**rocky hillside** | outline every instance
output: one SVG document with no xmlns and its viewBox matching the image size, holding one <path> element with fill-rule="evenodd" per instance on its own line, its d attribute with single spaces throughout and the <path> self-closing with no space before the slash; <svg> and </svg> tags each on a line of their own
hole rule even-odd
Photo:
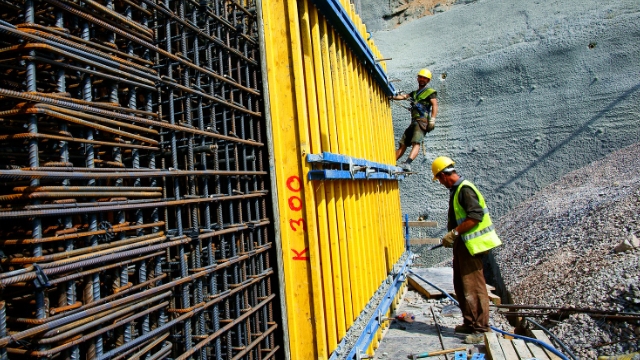
<svg viewBox="0 0 640 360">
<path fill-rule="evenodd" d="M 557 307 L 576 307 L 615 311 L 640 313 L 640 250 L 637 237 L 640 237 L 640 142 L 614 153 L 579 170 L 569 173 L 528 200 L 515 207 L 510 213 L 499 220 L 499 233 L 505 244 L 493 253 L 506 288 L 515 304 L 532 304 Z M 558 323 L 549 323 L 551 330 L 567 343 L 581 359 L 594 359 L 596 355 L 623 354 L 640 349 L 640 321 L 605 321 L 585 315 L 574 315 Z M 605 346 L 598 345 L 614 342 Z"/>
<path fill-rule="evenodd" d="M 393 0 L 379 1 L 361 0 L 356 2 L 357 9 L 362 16 L 370 31 L 375 31 L 392 29 L 396 28 L 402 24 L 407 23 L 425 16 L 432 15 L 443 12 L 449 9 L 455 4 L 460 4 L 477 0 Z M 362 7 L 364 1 L 367 8 Z"/>
</svg>

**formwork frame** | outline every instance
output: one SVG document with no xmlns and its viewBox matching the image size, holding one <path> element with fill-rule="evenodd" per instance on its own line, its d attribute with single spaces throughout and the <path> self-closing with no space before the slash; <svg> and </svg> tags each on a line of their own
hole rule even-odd
<svg viewBox="0 0 640 360">
<path fill-rule="evenodd" d="M 390 107 L 386 96 L 395 92 L 384 74 L 384 64 L 378 65 L 372 55 L 381 58 L 371 40 L 365 40 L 366 29 L 348 2 L 297 0 L 270 0 L 261 2 L 262 23 L 264 30 L 264 72 L 269 108 L 267 117 L 271 130 L 274 168 L 271 176 L 278 190 L 276 200 L 279 222 L 278 238 L 282 253 L 282 288 L 285 296 L 284 311 L 287 315 L 289 359 L 343 357 L 353 352 L 338 347 L 348 337 L 360 336 L 349 332 L 354 322 L 361 321 L 376 294 L 388 285 L 385 281 L 390 274 L 401 278 L 395 265 L 405 264 L 408 257 L 405 251 L 396 174 L 390 173 L 377 177 L 391 181 L 369 181 L 362 173 L 353 176 L 364 180 L 311 181 L 318 171 L 345 170 L 347 164 L 337 165 L 318 160 L 323 153 L 351 158 L 363 163 L 378 162 L 377 168 L 396 172 Z M 382 325 L 370 339 L 369 354 L 377 347 L 382 329 L 389 324 L 381 320 Z M 392 299 L 397 303 L 397 292 Z"/>
</svg>

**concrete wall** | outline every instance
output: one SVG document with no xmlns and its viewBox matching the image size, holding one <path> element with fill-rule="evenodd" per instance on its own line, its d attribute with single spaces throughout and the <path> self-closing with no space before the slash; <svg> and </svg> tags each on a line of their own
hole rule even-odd
<svg viewBox="0 0 640 360">
<path fill-rule="evenodd" d="M 445 224 L 448 191 L 438 184 L 430 182 L 430 163 L 436 156 L 447 155 L 455 160 L 460 173 L 477 184 L 484 193 L 495 221 L 516 204 L 566 173 L 640 140 L 640 1 L 622 0 L 607 2 L 588 0 L 525 1 L 482 0 L 463 5 L 455 5 L 448 11 L 416 20 L 392 30 L 373 32 L 373 38 L 385 56 L 394 58 L 388 64 L 390 77 L 399 79 L 395 86 L 408 92 L 415 88 L 415 74 L 420 67 L 429 67 L 434 74 L 432 85 L 439 93 L 440 109 L 436 129 L 425 139 L 427 155 L 420 154 L 413 166 L 421 174 L 411 176 L 401 184 L 403 210 L 413 219 L 425 213 L 443 224 L 432 236 L 442 235 Z M 409 111 L 394 106 L 394 130 L 398 139 L 409 122 Z M 386 1 L 375 1 L 361 10 L 376 9 Z"/>
</svg>

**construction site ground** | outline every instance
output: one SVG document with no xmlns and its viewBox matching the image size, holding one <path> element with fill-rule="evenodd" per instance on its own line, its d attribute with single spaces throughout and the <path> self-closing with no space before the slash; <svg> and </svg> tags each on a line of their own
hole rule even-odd
<svg viewBox="0 0 640 360">
<path fill-rule="evenodd" d="M 441 316 L 441 308 L 451 301 L 428 300 L 414 290 L 409 290 L 405 294 L 398 310 L 399 313 L 409 312 L 415 315 L 415 320 L 411 323 L 398 320 L 393 320 L 375 354 L 375 359 L 406 359 L 412 354 L 443 350 L 431 311 L 432 307 L 440 325 L 444 349 L 467 347 L 470 353 L 475 352 L 485 353 L 485 344 L 471 345 L 463 344 L 465 335 L 454 333 L 454 327 L 463 320 L 459 315 L 448 318 Z M 447 358 L 452 359 L 454 354 L 450 354 Z M 434 358 L 445 359 L 444 355 Z"/>
<path fill-rule="evenodd" d="M 487 354 L 485 343 L 475 344 L 467 344 L 463 342 L 467 334 L 454 333 L 455 326 L 463 323 L 460 311 L 451 300 L 433 288 L 430 288 L 423 283 L 418 284 L 410 280 L 409 285 L 394 316 L 406 313 L 415 316 L 412 322 L 396 319 L 392 321 L 375 353 L 374 359 L 406 359 L 415 354 L 427 352 L 431 353 L 447 349 L 453 349 L 465 347 L 469 356 L 475 353 Z M 447 285 L 446 273 L 452 274 L 452 268 L 442 268 L 418 269 L 414 268 L 413 271 L 419 271 L 442 289 L 452 294 L 452 283 Z M 491 324 L 503 330 L 510 331 L 514 328 L 492 307 L 491 312 Z M 454 359 L 454 352 L 447 355 L 432 356 L 431 359 Z M 436 321 L 440 328 L 442 343 L 437 328 Z M 425 291 L 431 294 L 431 298 L 424 295 Z"/>
</svg>

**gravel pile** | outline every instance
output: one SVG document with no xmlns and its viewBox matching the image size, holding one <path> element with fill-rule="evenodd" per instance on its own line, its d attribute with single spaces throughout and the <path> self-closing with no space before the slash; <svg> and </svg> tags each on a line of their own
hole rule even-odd
<svg viewBox="0 0 640 360">
<path fill-rule="evenodd" d="M 530 199 L 522 203 L 496 222 L 504 245 L 494 252 L 505 287 L 509 291 L 514 303 L 564 307 L 569 306 L 626 312 L 640 313 L 640 249 L 636 247 L 618 253 L 613 249 L 623 241 L 635 242 L 640 234 L 640 142 L 611 154 L 602 160 L 563 176 L 559 181 L 541 190 Z M 640 349 L 640 321 L 605 321 L 579 313 L 558 323 L 546 322 L 550 327 L 580 358 L 593 359 L 597 356 L 629 353 Z"/>
</svg>

